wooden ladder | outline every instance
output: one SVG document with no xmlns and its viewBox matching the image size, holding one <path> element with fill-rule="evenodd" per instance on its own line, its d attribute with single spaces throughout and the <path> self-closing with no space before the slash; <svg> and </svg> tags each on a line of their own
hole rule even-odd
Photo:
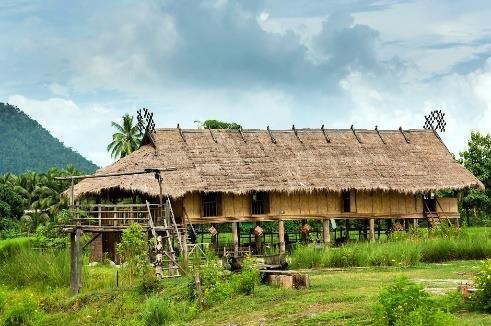
<svg viewBox="0 0 491 326">
<path fill-rule="evenodd" d="M 165 219 L 164 220 L 164 236 L 158 235 L 152 216 L 149 203 L 150 202 L 146 201 L 148 212 L 148 219 L 149 225 L 152 235 L 157 241 L 155 251 L 156 249 L 156 259 L 155 264 L 157 277 L 161 278 L 166 277 L 176 277 L 181 276 L 179 271 L 180 267 L 177 261 L 175 252 L 173 248 L 172 241 L 171 228 L 169 228 Z M 167 275 L 164 275 L 163 270 L 164 260 L 163 258 L 164 254 L 168 259 L 168 271 Z M 167 245 L 167 251 L 165 248 L 164 243 L 162 238 L 165 238 Z"/>
</svg>

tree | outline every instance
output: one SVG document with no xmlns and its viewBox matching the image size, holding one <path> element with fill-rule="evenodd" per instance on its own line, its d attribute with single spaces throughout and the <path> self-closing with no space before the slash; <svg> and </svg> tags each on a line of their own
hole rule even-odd
<svg viewBox="0 0 491 326">
<path fill-rule="evenodd" d="M 491 137 L 489 134 L 485 135 L 473 130 L 470 140 L 468 142 L 468 149 L 460 153 L 461 159 L 461 163 L 481 181 L 487 189 L 483 192 L 477 189 L 469 189 L 465 191 L 462 201 L 462 207 L 467 210 L 472 209 L 474 212 L 475 217 L 477 217 L 477 212 L 483 213 L 489 216 L 491 212 Z"/>
<path fill-rule="evenodd" d="M 242 126 L 234 122 L 224 122 L 216 120 L 206 120 L 203 122 L 196 120 L 197 121 L 193 121 L 198 124 L 200 128 L 207 129 L 240 129 Z"/>
<path fill-rule="evenodd" d="M 123 121 L 121 125 L 113 121 L 111 125 L 118 131 L 112 135 L 112 141 L 107 147 L 107 151 L 110 152 L 113 158 L 118 158 L 123 157 L 128 155 L 138 148 L 142 138 L 142 135 L 137 126 L 133 124 L 133 117 L 126 113 L 123 117 Z"/>
</svg>

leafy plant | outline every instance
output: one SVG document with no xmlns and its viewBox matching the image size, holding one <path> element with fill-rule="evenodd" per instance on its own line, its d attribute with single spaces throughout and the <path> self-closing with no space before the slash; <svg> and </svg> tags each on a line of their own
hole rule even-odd
<svg viewBox="0 0 491 326">
<path fill-rule="evenodd" d="M 128 228 L 123 231 L 121 241 L 117 246 L 117 252 L 124 267 L 124 270 L 128 275 L 130 287 L 132 286 L 136 277 L 143 275 L 148 268 L 147 257 L 147 245 L 144 234 L 143 228 L 138 223 L 133 223 Z"/>
<path fill-rule="evenodd" d="M 375 307 L 378 322 L 383 325 L 449 325 L 455 322 L 452 315 L 439 309 L 432 300 L 427 292 L 424 291 L 423 287 L 412 282 L 406 277 L 395 278 L 395 280 L 381 291 L 378 298 L 378 302 Z"/>
<path fill-rule="evenodd" d="M 476 309 L 491 313 L 491 259 L 486 260 L 481 262 L 480 268 L 475 277 L 475 287 L 480 290 L 474 295 L 472 299 L 474 301 Z"/>
</svg>

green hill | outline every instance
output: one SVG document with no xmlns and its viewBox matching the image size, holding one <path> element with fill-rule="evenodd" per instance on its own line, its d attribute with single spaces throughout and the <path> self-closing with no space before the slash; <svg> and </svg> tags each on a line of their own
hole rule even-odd
<svg viewBox="0 0 491 326">
<path fill-rule="evenodd" d="M 85 172 L 92 172 L 98 167 L 78 153 L 67 147 L 64 144 L 54 137 L 36 121 L 32 119 L 18 108 L 14 106 L 0 102 L 0 174 L 8 172 L 17 174 L 30 170 L 38 172 L 46 172 L 49 168 L 54 167 L 63 168 L 70 164 L 74 165 L 78 169 Z"/>
</svg>

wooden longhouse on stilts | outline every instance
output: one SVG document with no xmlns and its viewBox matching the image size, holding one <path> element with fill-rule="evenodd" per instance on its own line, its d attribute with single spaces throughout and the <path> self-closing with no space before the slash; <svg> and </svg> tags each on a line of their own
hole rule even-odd
<svg viewBox="0 0 491 326">
<path fill-rule="evenodd" d="M 460 191 L 468 187 L 484 188 L 482 183 L 454 159 L 434 130 L 381 130 L 329 129 L 255 130 L 222 130 L 178 129 L 156 129 L 152 140 L 146 139 L 138 150 L 112 164 L 97 171 L 94 175 L 101 175 L 172 167 L 176 170 L 162 172 L 161 188 L 152 173 L 132 174 L 85 179 L 74 186 L 73 193 L 75 200 L 83 198 L 96 198 L 98 204 L 90 206 L 89 215 L 93 218 L 89 224 L 79 220 L 79 227 L 86 232 L 103 233 L 102 237 L 94 240 L 92 252 L 95 258 L 101 258 L 103 251 L 114 257 L 114 242 L 118 241 L 121 229 L 141 217 L 146 222 L 149 215 L 164 217 L 170 214 L 158 214 L 160 194 L 169 200 L 177 226 L 187 229 L 189 225 L 232 223 L 234 253 L 237 253 L 238 222 L 257 222 L 255 231 L 260 232 L 260 221 L 278 221 L 279 251 L 285 252 L 284 220 L 322 220 L 323 242 L 330 242 L 329 221 L 361 219 L 367 220 L 367 238 L 375 240 L 375 226 L 380 219 L 409 221 L 428 220 L 433 224 L 441 218 L 459 220 L 458 201 Z M 149 204 L 114 205 L 120 198 L 136 198 L 148 200 Z M 439 190 L 446 190 L 451 196 L 437 197 Z M 155 224 L 163 225 L 159 219 Z"/>
</svg>

